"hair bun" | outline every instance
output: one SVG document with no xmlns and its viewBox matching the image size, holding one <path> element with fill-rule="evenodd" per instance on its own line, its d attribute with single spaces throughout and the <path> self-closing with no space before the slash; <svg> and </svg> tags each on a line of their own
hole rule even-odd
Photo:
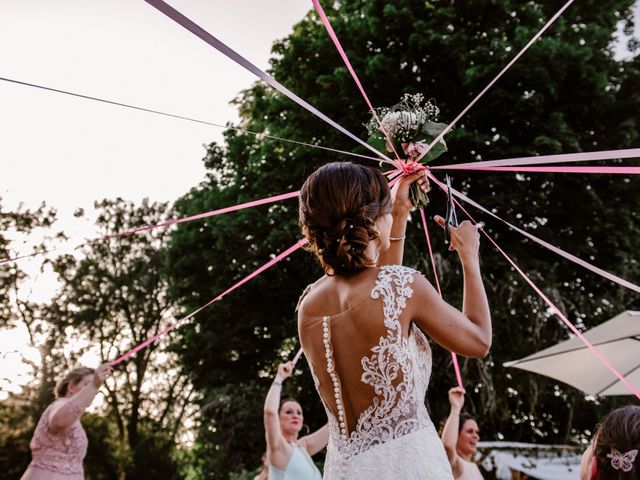
<svg viewBox="0 0 640 480">
<path fill-rule="evenodd" d="M 310 175 L 301 189 L 300 200 L 300 222 L 303 233 L 309 241 L 307 249 L 315 253 L 327 274 L 348 276 L 375 265 L 375 261 L 366 254 L 369 243 L 380 236 L 374 221 L 379 217 L 389 212 L 391 205 L 390 193 L 384 176 L 376 169 L 345 162 L 337 162 L 323 166 Z"/>
</svg>

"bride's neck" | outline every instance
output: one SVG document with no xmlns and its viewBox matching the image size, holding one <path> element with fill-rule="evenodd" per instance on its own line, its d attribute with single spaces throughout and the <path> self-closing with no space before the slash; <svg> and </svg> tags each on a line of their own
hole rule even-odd
<svg viewBox="0 0 640 480">
<path fill-rule="evenodd" d="M 379 249 L 378 246 L 377 242 L 373 241 L 370 241 L 365 252 L 366 256 L 371 259 L 376 266 L 378 266 Z"/>
</svg>

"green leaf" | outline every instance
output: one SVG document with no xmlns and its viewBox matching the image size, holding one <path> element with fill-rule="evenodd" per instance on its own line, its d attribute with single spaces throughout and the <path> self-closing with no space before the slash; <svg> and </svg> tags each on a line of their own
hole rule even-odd
<svg viewBox="0 0 640 480">
<path fill-rule="evenodd" d="M 441 134 L 446 128 L 447 124 L 430 121 L 427 121 L 423 124 L 422 131 L 424 134 L 432 136 L 434 138 Z"/>
<path fill-rule="evenodd" d="M 368 138 L 367 143 L 377 150 L 386 155 L 386 147 L 387 143 L 385 137 L 380 133 L 376 133 Z"/>
<path fill-rule="evenodd" d="M 434 160 L 447 151 L 446 141 L 441 140 L 436 144 L 435 144 L 423 158 L 423 162 L 429 162 Z M 431 142 L 437 137 L 433 136 L 427 136 L 422 141 L 427 144 L 431 144 Z"/>
</svg>

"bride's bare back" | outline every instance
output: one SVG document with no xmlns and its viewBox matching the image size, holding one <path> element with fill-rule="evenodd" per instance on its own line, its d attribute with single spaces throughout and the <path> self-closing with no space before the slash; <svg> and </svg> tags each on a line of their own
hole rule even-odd
<svg viewBox="0 0 640 480">
<path fill-rule="evenodd" d="M 381 299 L 370 298 L 380 269 L 369 269 L 351 278 L 337 277 L 324 277 L 314 284 L 302 302 L 299 313 L 299 333 L 305 354 L 313 369 L 319 392 L 324 402 L 336 418 L 343 417 L 347 434 L 354 431 L 359 417 L 370 406 L 376 396 L 374 387 L 363 382 L 363 360 L 371 356 L 373 348 L 378 345 L 381 338 L 387 337 L 388 330 L 385 324 Z M 407 337 L 409 321 L 402 314 L 401 333 L 403 337 Z M 402 372 L 396 372 L 392 381 L 395 385 L 403 380 Z M 336 398 L 336 382 L 341 390 L 341 399 Z M 342 416 L 338 409 L 338 399 L 342 404 Z"/>
<path fill-rule="evenodd" d="M 450 469 L 424 403 L 431 370 L 431 351 L 425 336 L 412 320 L 411 307 L 415 283 L 426 282 L 418 273 L 409 268 L 395 265 L 369 269 L 347 279 L 325 277 L 312 286 L 299 310 L 299 331 L 302 344 L 312 369 L 317 388 L 327 411 L 331 433 L 331 440 L 325 474 L 327 478 L 346 478 L 355 474 L 364 479 L 369 467 L 381 475 L 381 460 L 375 456 L 394 456 L 396 451 L 420 453 L 423 459 L 391 467 L 393 476 L 429 466 L 434 478 L 450 478 Z M 385 444 L 385 449 L 372 449 Z M 406 442 L 411 443 L 411 449 L 407 449 Z"/>
</svg>

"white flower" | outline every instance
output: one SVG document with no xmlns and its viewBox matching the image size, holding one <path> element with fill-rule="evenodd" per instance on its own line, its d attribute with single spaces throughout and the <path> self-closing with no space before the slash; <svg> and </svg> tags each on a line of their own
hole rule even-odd
<svg viewBox="0 0 640 480">
<path fill-rule="evenodd" d="M 387 114 L 382 118 L 381 123 L 381 127 L 387 132 L 391 132 L 395 131 L 401 116 L 401 112 L 392 112 Z"/>
</svg>

